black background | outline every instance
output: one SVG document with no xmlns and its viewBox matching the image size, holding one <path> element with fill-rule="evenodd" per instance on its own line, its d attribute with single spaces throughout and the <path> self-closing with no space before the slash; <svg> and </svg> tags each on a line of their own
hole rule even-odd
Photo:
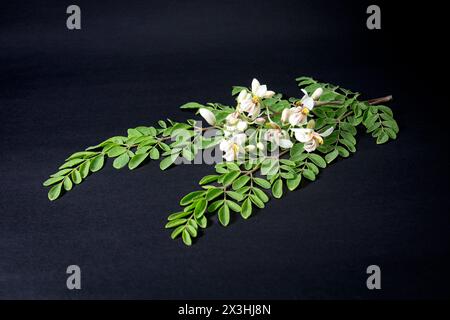
<svg viewBox="0 0 450 320">
<path fill-rule="evenodd" d="M 1 145 L 0 224 L 0 298 L 30 298 L 261 299 L 348 299 L 449 298 L 449 222 L 447 136 L 444 118 L 437 115 L 448 107 L 438 76 L 445 68 L 443 8 L 436 4 L 382 3 L 382 31 L 366 29 L 366 8 L 372 2 L 327 1 L 309 1 L 97 1 L 76 1 L 82 12 L 82 31 L 68 31 L 65 25 L 67 1 L 12 1 L 0 4 L 0 120 Z M 401 129 L 398 140 L 379 146 L 361 131 L 357 154 L 325 169 L 317 181 L 270 204 L 246 222 L 238 218 L 227 228 L 220 227 L 214 217 L 204 235 L 190 248 L 169 238 L 169 232 L 163 229 L 167 215 L 178 210 L 177 201 L 186 193 L 196 188 L 196 182 L 212 169 L 206 165 L 176 167 L 162 173 L 154 162 L 134 171 L 112 169 L 110 160 L 103 170 L 53 204 L 47 200 L 47 190 L 40 185 L 70 154 L 137 125 L 151 125 L 166 116 L 180 121 L 191 116 L 177 108 L 187 101 L 232 103 L 231 85 L 248 85 L 254 76 L 276 91 L 299 97 L 294 77 L 307 75 L 364 93 L 367 99 L 393 93 L 392 106 Z M 67 291 L 65 269 L 72 263 L 82 268 L 82 291 Z M 366 268 L 373 263 L 382 269 L 382 290 L 370 291 L 366 288 Z"/>
</svg>

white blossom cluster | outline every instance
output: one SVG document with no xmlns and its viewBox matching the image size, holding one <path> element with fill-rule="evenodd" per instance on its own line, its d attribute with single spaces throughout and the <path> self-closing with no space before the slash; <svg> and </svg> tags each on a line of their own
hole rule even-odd
<svg viewBox="0 0 450 320">
<path fill-rule="evenodd" d="M 282 149 L 288 149 L 292 147 L 296 141 L 303 143 L 305 152 L 312 152 L 323 143 L 323 138 L 329 136 L 333 131 L 333 127 L 321 133 L 314 131 L 314 126 L 313 121 L 307 121 L 311 116 L 311 112 L 323 92 L 322 88 L 318 88 L 310 95 L 304 90 L 302 90 L 304 94 L 301 100 L 292 103 L 290 107 L 283 109 L 279 123 L 276 122 L 271 119 L 271 112 L 264 106 L 264 100 L 274 96 L 275 92 L 267 89 L 267 85 L 261 85 L 257 79 L 253 79 L 251 85 L 251 89 L 243 89 L 239 94 L 237 98 L 237 105 L 234 112 L 230 113 L 225 119 L 224 123 L 217 123 L 214 113 L 208 109 L 204 108 L 199 109 L 200 115 L 205 119 L 207 123 L 221 130 L 223 134 L 223 139 L 220 144 L 220 150 L 224 153 L 223 158 L 227 161 L 234 161 L 247 152 L 264 149 L 264 143 L 268 142 Z M 254 144 L 246 144 L 248 137 L 246 132 L 251 127 L 256 130 L 260 130 L 264 133 L 260 135 L 262 141 L 258 141 Z"/>
</svg>

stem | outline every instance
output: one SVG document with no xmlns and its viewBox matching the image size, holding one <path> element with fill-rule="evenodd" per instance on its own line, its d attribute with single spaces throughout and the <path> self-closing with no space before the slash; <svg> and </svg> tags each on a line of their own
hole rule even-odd
<svg viewBox="0 0 450 320">
<path fill-rule="evenodd" d="M 393 98 L 393 96 L 392 95 L 388 95 L 388 96 L 372 99 L 367 100 L 366 103 L 367 101 L 370 105 L 374 105 L 391 101 Z"/>
<path fill-rule="evenodd" d="M 374 105 L 391 101 L 393 98 L 392 94 L 387 96 L 381 97 L 367 100 L 365 101 L 371 105 Z M 340 101 L 319 101 L 315 103 L 315 106 L 318 107 L 324 105 L 339 105 L 343 103 Z"/>
</svg>

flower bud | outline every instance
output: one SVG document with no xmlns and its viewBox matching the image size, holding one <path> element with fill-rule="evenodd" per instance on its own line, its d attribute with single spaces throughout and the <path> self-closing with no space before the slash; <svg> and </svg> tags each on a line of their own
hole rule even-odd
<svg viewBox="0 0 450 320">
<path fill-rule="evenodd" d="M 287 122 L 289 118 L 290 114 L 290 110 L 287 108 L 282 111 L 281 120 L 283 123 Z"/>
<path fill-rule="evenodd" d="M 209 110 L 205 108 L 200 108 L 199 111 L 200 115 L 205 119 L 207 123 L 213 126 L 214 124 L 215 126 L 216 120 L 215 115 Z"/>
<path fill-rule="evenodd" d="M 264 144 L 262 142 L 258 142 L 257 145 L 256 145 L 259 150 L 264 150 L 265 148 Z"/>
<path fill-rule="evenodd" d="M 311 96 L 312 99 L 314 100 L 318 100 L 322 94 L 323 93 L 323 89 L 321 88 L 317 88 L 313 93 Z"/>
<path fill-rule="evenodd" d="M 254 145 L 248 145 L 246 148 L 247 151 L 251 152 L 255 150 L 256 150 L 256 146 Z"/>
<path fill-rule="evenodd" d="M 312 119 L 308 121 L 307 126 L 308 129 L 314 129 L 315 125 L 315 121 Z"/>
<path fill-rule="evenodd" d="M 280 129 L 279 125 L 274 122 L 271 122 L 267 125 L 271 128 L 276 129 Z"/>
<path fill-rule="evenodd" d="M 258 124 L 264 124 L 266 120 L 265 118 L 261 117 L 257 118 L 256 118 L 255 122 Z"/>
</svg>

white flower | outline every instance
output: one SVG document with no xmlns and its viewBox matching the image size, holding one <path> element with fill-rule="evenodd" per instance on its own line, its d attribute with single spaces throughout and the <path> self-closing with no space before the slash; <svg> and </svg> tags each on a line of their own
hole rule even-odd
<svg viewBox="0 0 450 320">
<path fill-rule="evenodd" d="M 282 113 L 281 120 L 284 123 L 289 122 L 292 126 L 301 125 L 305 124 L 307 121 L 307 117 L 310 112 L 314 107 L 315 103 L 315 100 L 319 99 L 323 91 L 323 88 L 317 88 L 310 97 L 307 92 L 302 89 L 304 95 L 301 100 L 296 103 L 296 107 L 293 107 L 288 109 L 284 109 Z"/>
<path fill-rule="evenodd" d="M 300 107 L 293 107 L 288 109 L 288 108 L 284 109 L 282 113 L 281 120 L 284 123 L 289 122 L 292 126 L 301 125 L 305 124 L 307 121 L 307 116 L 309 112 L 309 109 L 305 107 L 304 108 Z"/>
<path fill-rule="evenodd" d="M 239 155 L 239 154 L 244 152 L 243 144 L 245 143 L 246 139 L 247 138 L 245 134 L 241 133 L 233 136 L 229 139 L 225 139 L 221 142 L 219 146 L 220 150 L 224 152 L 223 158 L 227 161 L 233 161 L 237 159 Z"/>
<path fill-rule="evenodd" d="M 225 135 L 228 136 L 234 133 L 238 133 L 243 132 L 247 129 L 248 125 L 246 121 L 240 119 L 240 115 L 239 112 L 235 111 L 227 116 L 226 119 L 226 123 L 224 126 L 225 131 Z"/>
<path fill-rule="evenodd" d="M 265 132 L 264 137 L 265 140 L 269 141 L 282 148 L 290 148 L 294 145 L 293 144 L 290 139 L 288 134 L 285 130 L 277 129 L 270 129 Z"/>
<path fill-rule="evenodd" d="M 199 111 L 200 115 L 206 120 L 206 122 L 212 126 L 215 125 L 216 121 L 215 115 L 209 110 L 205 108 L 200 108 Z"/>
<path fill-rule="evenodd" d="M 258 116 L 261 110 L 261 100 L 263 99 L 272 97 L 275 93 L 275 92 L 268 90 L 266 85 L 261 85 L 257 79 L 253 79 L 251 86 L 251 92 L 247 92 L 247 90 L 242 90 L 238 96 L 237 100 L 240 105 L 241 110 L 248 113 L 248 114 L 252 119 Z"/>
<path fill-rule="evenodd" d="M 323 144 L 323 137 L 327 137 L 328 136 L 332 133 L 334 128 L 332 127 L 323 132 L 324 133 L 318 133 L 313 130 L 314 129 L 304 128 L 300 128 L 292 129 L 295 135 L 295 138 L 300 142 L 304 143 L 304 150 L 308 152 L 311 152 L 315 150 L 319 145 Z"/>
</svg>

